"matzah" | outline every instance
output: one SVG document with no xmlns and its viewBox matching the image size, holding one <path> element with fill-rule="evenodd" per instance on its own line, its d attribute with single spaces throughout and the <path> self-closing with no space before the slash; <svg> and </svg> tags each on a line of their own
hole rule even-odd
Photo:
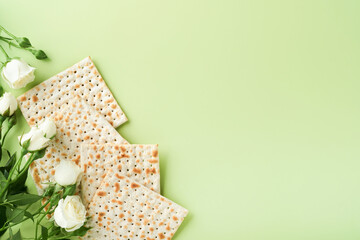
<svg viewBox="0 0 360 240">
<path fill-rule="evenodd" d="M 111 168 L 115 174 L 117 172 L 120 174 L 125 175 L 131 179 L 160 194 L 160 175 L 158 149 L 158 145 L 149 145 L 129 144 L 125 145 L 109 144 L 95 145 L 81 144 L 81 165 L 84 173 L 81 182 L 81 189 L 80 194 L 86 207 L 87 207 L 105 176 L 107 170 Z"/>
<path fill-rule="evenodd" d="M 100 239 L 114 240 L 121 239 L 141 240 L 156 239 L 171 239 L 189 211 L 145 187 L 117 173 L 109 172 L 106 176 L 102 184 L 96 193 L 88 209 L 88 216 L 91 217 L 87 225 L 91 228 L 83 238 L 91 240 Z"/>
<path fill-rule="evenodd" d="M 43 117 L 52 117 L 54 113 L 60 109 L 63 104 L 71 99 L 75 95 L 81 96 L 91 106 L 96 110 L 115 128 L 128 120 L 116 101 L 94 64 L 89 57 L 88 57 L 73 66 L 36 86 L 22 95 L 18 97 L 19 107 L 30 126 L 37 124 Z"/>
<path fill-rule="evenodd" d="M 87 105 L 85 101 L 79 97 L 76 98 L 64 103 L 59 111 L 54 114 L 54 120 L 57 127 L 57 133 L 55 139 L 51 141 L 49 146 L 47 149 L 44 157 L 35 161 L 31 166 L 30 171 L 40 194 L 43 189 L 47 187 L 46 183 L 50 181 L 54 181 L 55 168 L 61 160 L 71 160 L 80 166 L 80 145 L 83 143 L 96 144 L 104 144 L 112 142 L 118 144 L 129 144 L 100 114 L 88 105 Z"/>
</svg>

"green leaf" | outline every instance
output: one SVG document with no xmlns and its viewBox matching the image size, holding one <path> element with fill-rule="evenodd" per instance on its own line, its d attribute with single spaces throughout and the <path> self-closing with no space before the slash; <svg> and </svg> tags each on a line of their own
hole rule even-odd
<svg viewBox="0 0 360 240">
<path fill-rule="evenodd" d="M 32 220 L 32 222 L 34 222 L 34 218 L 32 214 L 30 212 L 26 211 L 25 211 L 24 215 L 28 218 Z"/>
<path fill-rule="evenodd" d="M 12 195 L 16 194 L 25 193 L 27 189 L 26 185 L 25 187 L 26 178 L 27 180 L 28 170 L 26 170 L 26 172 L 15 180 L 11 185 L 10 183 L 9 190 L 9 194 L 13 194 Z"/>
<path fill-rule="evenodd" d="M 71 232 L 70 236 L 84 236 L 90 228 L 83 226 L 82 227 L 72 232 Z"/>
<path fill-rule="evenodd" d="M 7 180 L 1 171 L 0 172 L 0 181 L 5 181 L 6 183 Z"/>
<path fill-rule="evenodd" d="M 17 194 L 8 196 L 8 201 L 15 205 L 19 206 L 24 205 L 31 204 L 36 202 L 43 198 L 40 196 L 32 194 L 20 193 L 21 194 Z"/>
<path fill-rule="evenodd" d="M 48 238 L 48 229 L 46 227 L 42 226 L 41 227 L 42 240 L 47 240 Z"/>
<path fill-rule="evenodd" d="M 26 169 L 25 173 L 20 176 L 19 175 L 11 185 L 10 183 L 9 190 L 9 194 L 15 194 L 22 193 L 26 192 L 27 188 L 25 185 L 26 180 L 28 175 L 28 169 Z M 27 151 L 24 149 L 22 149 L 22 151 Z M 17 160 L 20 161 L 21 161 L 21 159 Z"/>
<path fill-rule="evenodd" d="M 3 173 L 0 171 L 0 190 L 4 189 L 6 187 L 7 181 L 7 180 Z M 2 198 L 1 200 L 0 198 L 0 202 L 3 202 L 5 198 L 7 193 L 5 193 Z"/>
<path fill-rule="evenodd" d="M 63 198 L 67 198 L 65 197 L 67 196 L 71 195 L 70 196 L 75 194 L 76 190 L 76 184 L 72 184 L 74 185 L 70 185 L 66 187 L 63 194 Z"/>
<path fill-rule="evenodd" d="M 16 114 L 14 114 L 9 118 L 8 119 L 8 127 L 10 127 L 10 128 L 14 126 L 17 122 Z"/>
<path fill-rule="evenodd" d="M 6 213 L 6 207 L 4 206 L 0 206 L 0 228 L 3 227 L 7 220 Z M 0 236 L 1 236 L 7 231 L 5 230 L 1 231 L 0 232 Z"/>
<path fill-rule="evenodd" d="M 6 216 L 8 220 L 13 223 L 18 223 L 23 219 L 25 212 L 23 209 L 19 209 L 19 208 L 12 209 L 9 207 L 7 207 L 6 210 Z"/>
<path fill-rule="evenodd" d="M 34 161 L 40 158 L 44 157 L 46 150 L 46 148 L 43 149 L 39 151 L 36 151 L 34 154 L 32 162 L 33 161 Z"/>
<path fill-rule="evenodd" d="M 9 230 L 9 237 L 10 235 L 9 239 L 12 239 L 13 237 L 13 233 L 11 227 Z"/>
<path fill-rule="evenodd" d="M 14 153 L 9 159 L 4 166 L 0 167 L 0 172 L 3 172 L 4 174 L 5 171 L 10 172 L 11 169 L 14 165 L 16 161 L 16 153 Z"/>
<path fill-rule="evenodd" d="M 22 240 L 22 238 L 20 230 L 14 235 L 12 233 L 11 228 L 9 229 L 10 237 L 9 236 L 8 240 Z"/>
</svg>

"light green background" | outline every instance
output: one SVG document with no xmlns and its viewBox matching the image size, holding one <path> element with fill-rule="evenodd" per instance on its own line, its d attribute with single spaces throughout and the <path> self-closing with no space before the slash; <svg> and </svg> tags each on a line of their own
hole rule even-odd
<svg viewBox="0 0 360 240">
<path fill-rule="evenodd" d="M 119 128 L 119 132 L 132 143 L 158 143 L 160 148 L 162 194 L 189 209 L 190 213 L 174 238 L 178 240 L 202 239 L 285 240 L 350 240 L 360 239 L 360 93 L 360 0 L 302 0 L 296 1 L 282 0 L 128 0 L 94 1 L 86 0 L 39 1 L 0 0 L 0 23 L 16 34 L 29 37 L 35 45 L 46 50 L 52 61 L 40 62 L 23 52 L 11 51 L 13 55 L 21 55 L 37 68 L 37 84 L 90 54 L 130 121 Z M 22 131 L 19 127 L 14 136 Z"/>
</svg>

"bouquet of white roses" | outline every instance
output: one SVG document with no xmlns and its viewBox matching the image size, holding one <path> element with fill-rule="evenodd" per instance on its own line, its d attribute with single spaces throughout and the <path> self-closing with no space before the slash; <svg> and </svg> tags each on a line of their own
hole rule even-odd
<svg viewBox="0 0 360 240">
<path fill-rule="evenodd" d="M 34 239 L 66 239 L 72 236 L 84 236 L 88 229 L 83 225 L 86 221 L 86 210 L 79 197 L 74 195 L 81 175 L 81 170 L 77 165 L 69 161 L 62 161 L 55 170 L 55 182 L 47 183 L 48 187 L 41 196 L 28 193 L 25 183 L 27 178 L 30 165 L 36 160 L 43 157 L 46 149 L 52 139 L 56 137 L 56 124 L 50 119 L 44 119 L 36 126 L 32 127 L 30 131 L 18 138 L 21 149 L 19 153 L 11 153 L 3 147 L 10 131 L 16 124 L 17 99 L 8 92 L 4 93 L 0 85 L 0 237 L 8 231 L 9 239 L 22 239 L 20 230 L 13 234 L 13 227 L 29 219 L 35 223 L 35 234 Z M 35 68 L 31 67 L 22 59 L 9 57 L 4 48 L 0 44 L 0 50 L 5 58 L 5 62 L 0 62 L 1 75 L 11 88 L 21 88 L 33 81 Z M 0 26 L 0 40 L 8 45 L 29 51 L 38 59 L 47 59 L 46 54 L 41 50 L 35 49 L 26 37 L 17 37 Z M 39 205 L 35 211 L 30 211 L 34 205 Z M 3 37 L 2 33 L 8 35 Z"/>
</svg>

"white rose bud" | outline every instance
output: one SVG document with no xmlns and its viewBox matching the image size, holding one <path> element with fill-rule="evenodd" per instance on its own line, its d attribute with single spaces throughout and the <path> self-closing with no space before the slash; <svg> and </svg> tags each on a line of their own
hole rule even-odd
<svg viewBox="0 0 360 240">
<path fill-rule="evenodd" d="M 76 230 L 80 228 L 84 223 L 86 219 L 86 210 L 79 196 L 68 196 L 64 199 L 61 199 L 58 204 L 54 212 L 54 219 L 57 224 L 58 225 L 62 228 L 64 228 L 67 232 L 71 232 Z"/>
<path fill-rule="evenodd" d="M 82 172 L 80 168 L 75 163 L 71 161 L 64 160 L 60 162 L 60 163 L 55 169 L 55 182 L 62 186 L 66 186 L 76 184 L 79 179 Z"/>
<path fill-rule="evenodd" d="M 32 127 L 30 131 L 22 136 L 23 137 L 19 137 L 21 147 L 22 146 L 23 146 L 26 141 L 30 140 L 30 143 L 28 147 L 27 146 L 27 150 L 31 152 L 41 150 L 47 147 L 49 144 L 50 139 L 49 139 L 43 136 L 45 135 L 43 131 L 35 127 Z"/>
<path fill-rule="evenodd" d="M 53 120 L 47 118 L 43 120 L 42 120 L 39 125 L 38 128 L 44 132 L 45 133 L 44 137 L 51 139 L 56 135 L 56 126 Z"/>
<path fill-rule="evenodd" d="M 24 60 L 18 59 L 13 59 L 5 65 L 2 70 L 1 74 L 4 80 L 7 81 L 11 88 L 18 89 L 24 87 L 35 79 L 35 74 L 34 76 L 35 69 L 27 64 Z"/>
<path fill-rule="evenodd" d="M 13 115 L 17 108 L 18 107 L 16 98 L 11 94 L 7 92 L 1 97 L 0 98 L 0 114 L 4 116 L 9 116 Z"/>
</svg>

